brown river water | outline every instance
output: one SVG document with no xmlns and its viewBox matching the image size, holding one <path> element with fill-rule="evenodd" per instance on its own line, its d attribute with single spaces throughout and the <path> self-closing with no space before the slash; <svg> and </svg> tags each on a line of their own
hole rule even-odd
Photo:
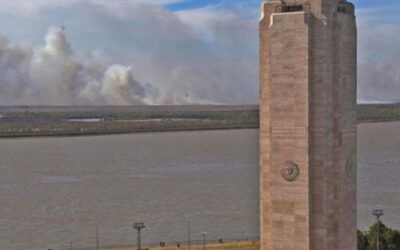
<svg viewBox="0 0 400 250">
<path fill-rule="evenodd" d="M 101 246 L 136 244 L 136 235 L 132 228 L 133 222 L 144 222 L 146 226 L 142 233 L 143 244 L 183 241 L 187 239 L 188 223 L 190 219 L 192 240 L 201 239 L 201 231 L 207 231 L 207 239 L 230 239 L 251 238 L 259 236 L 258 165 L 258 130 L 223 130 L 168 133 L 159 133 L 81 137 L 12 139 L 0 140 L 0 250 L 39 249 L 65 249 L 94 246 L 96 242 L 96 224 L 99 230 L 99 241 Z M 400 123 L 377 123 L 358 125 L 358 224 L 360 229 L 365 229 L 375 221 L 371 214 L 373 208 L 377 207 L 385 209 L 383 220 L 388 226 L 400 229 L 400 218 L 396 213 L 400 208 Z"/>
</svg>

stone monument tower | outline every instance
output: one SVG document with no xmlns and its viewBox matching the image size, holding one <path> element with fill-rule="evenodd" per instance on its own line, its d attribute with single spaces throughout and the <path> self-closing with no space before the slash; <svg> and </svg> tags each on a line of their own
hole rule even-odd
<svg viewBox="0 0 400 250">
<path fill-rule="evenodd" d="M 262 17 L 260 21 L 260 103 L 261 219 L 261 250 L 356 250 L 356 80 L 357 42 L 354 6 L 345 0 L 271 0 L 262 4 Z"/>
</svg>

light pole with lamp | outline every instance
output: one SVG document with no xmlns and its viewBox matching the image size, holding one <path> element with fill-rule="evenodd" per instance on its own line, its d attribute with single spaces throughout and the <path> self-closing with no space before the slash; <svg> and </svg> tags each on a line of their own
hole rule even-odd
<svg viewBox="0 0 400 250">
<path fill-rule="evenodd" d="M 244 232 L 241 232 L 241 236 L 239 244 L 239 250 L 241 250 L 241 245 L 243 241 Z"/>
<path fill-rule="evenodd" d="M 133 228 L 137 230 L 137 244 L 138 250 L 141 250 L 141 230 L 146 227 L 145 226 L 144 223 L 135 223 L 133 227 Z"/>
<path fill-rule="evenodd" d="M 375 216 L 376 216 L 377 220 L 377 250 L 380 250 L 379 245 L 380 237 L 379 233 L 380 235 L 380 217 L 384 214 L 382 209 L 374 209 L 372 214 Z"/>
<path fill-rule="evenodd" d="M 206 250 L 206 236 L 207 232 L 202 232 L 203 238 L 203 250 Z"/>
<path fill-rule="evenodd" d="M 190 235 L 191 237 L 190 233 L 191 235 L 191 230 L 190 219 L 188 219 L 188 250 L 191 250 L 191 239 Z"/>
</svg>

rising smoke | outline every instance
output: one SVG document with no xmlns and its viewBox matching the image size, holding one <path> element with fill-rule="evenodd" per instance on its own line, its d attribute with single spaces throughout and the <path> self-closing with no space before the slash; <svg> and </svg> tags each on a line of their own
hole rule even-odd
<svg viewBox="0 0 400 250">
<path fill-rule="evenodd" d="M 39 48 L 11 46 L 6 37 L 0 37 L 0 105 L 140 105 L 165 104 L 173 99 L 162 95 L 156 86 L 148 84 L 143 84 L 134 79 L 131 68 L 121 65 L 114 65 L 108 66 L 101 63 L 86 62 L 77 58 L 67 40 L 63 29 L 51 27 L 45 37 L 45 45 Z"/>
</svg>

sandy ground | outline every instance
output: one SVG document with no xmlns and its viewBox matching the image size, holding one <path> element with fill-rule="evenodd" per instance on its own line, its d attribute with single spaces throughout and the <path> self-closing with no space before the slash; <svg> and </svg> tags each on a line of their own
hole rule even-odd
<svg viewBox="0 0 400 250">
<path fill-rule="evenodd" d="M 219 249 L 226 250 L 234 249 L 241 250 L 258 250 L 260 249 L 260 245 L 258 241 L 247 241 L 245 242 L 224 243 L 222 244 L 212 244 L 206 245 L 206 250 L 221 250 Z M 188 250 L 188 246 L 184 246 L 179 248 L 175 246 L 167 246 L 160 248 L 162 247 L 143 248 L 143 250 Z M 125 247 L 121 248 L 102 248 L 102 250 L 135 250 L 138 248 L 134 247 Z M 196 246 L 191 246 L 190 250 L 203 250 L 204 245 L 194 245 Z"/>
</svg>

